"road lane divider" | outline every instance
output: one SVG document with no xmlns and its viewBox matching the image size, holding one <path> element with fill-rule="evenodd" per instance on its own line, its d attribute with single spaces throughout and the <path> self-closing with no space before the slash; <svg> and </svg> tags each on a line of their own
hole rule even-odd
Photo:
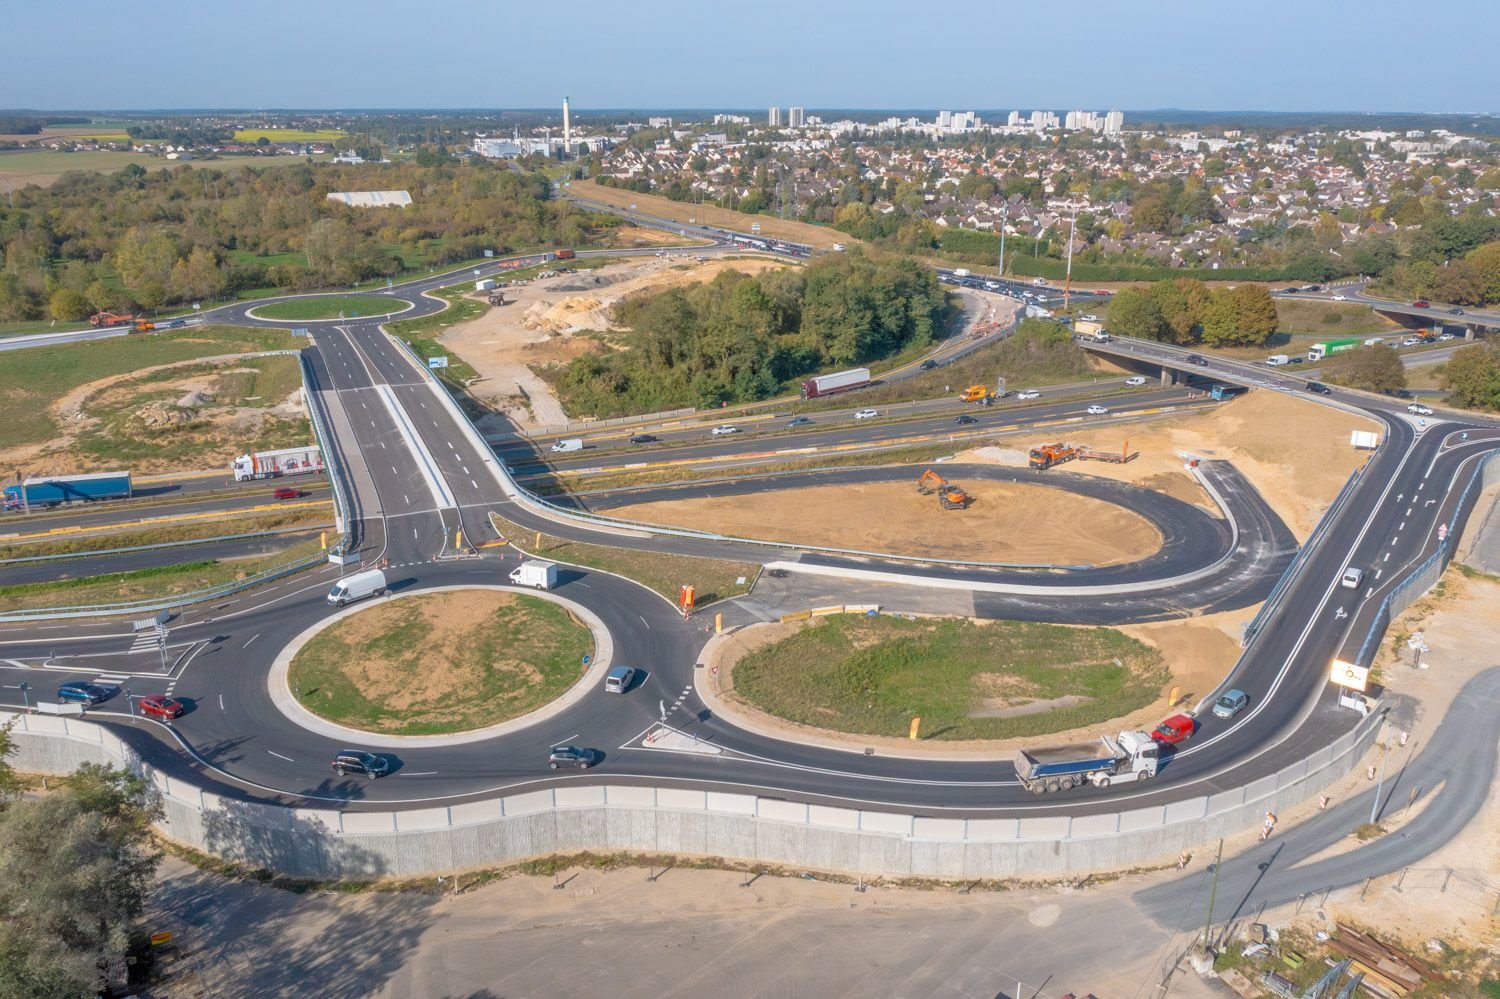
<svg viewBox="0 0 1500 999">
<path fill-rule="evenodd" d="M 409 450 L 416 459 L 424 480 L 434 501 L 439 509 L 456 507 L 457 503 L 439 469 L 433 456 L 411 422 L 410 418 L 394 395 L 393 389 L 386 383 L 376 383 L 373 388 L 389 412 Z"/>
</svg>

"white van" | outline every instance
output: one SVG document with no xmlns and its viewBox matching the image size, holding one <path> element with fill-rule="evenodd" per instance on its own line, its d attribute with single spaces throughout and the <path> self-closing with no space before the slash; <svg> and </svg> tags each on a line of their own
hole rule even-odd
<svg viewBox="0 0 1500 999">
<path fill-rule="evenodd" d="M 581 451 L 583 448 L 583 439 L 573 438 L 558 440 L 551 446 L 550 450 L 555 453 L 559 453 Z"/>
<path fill-rule="evenodd" d="M 352 574 L 339 580 L 331 589 L 326 598 L 328 603 L 341 607 L 350 602 L 371 596 L 383 595 L 387 590 L 387 582 L 384 573 L 376 568 Z"/>
<path fill-rule="evenodd" d="M 1284 354 L 1276 354 L 1267 358 L 1265 364 L 1269 366 L 1281 366 L 1289 364 L 1289 356 Z"/>
<path fill-rule="evenodd" d="M 557 567 L 555 563 L 531 560 L 524 562 L 509 574 L 510 583 L 520 586 L 527 586 L 549 591 L 557 586 Z"/>
</svg>

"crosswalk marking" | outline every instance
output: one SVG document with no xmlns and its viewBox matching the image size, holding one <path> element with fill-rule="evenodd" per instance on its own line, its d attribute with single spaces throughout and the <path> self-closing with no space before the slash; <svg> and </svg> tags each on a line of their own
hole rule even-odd
<svg viewBox="0 0 1500 999">
<path fill-rule="evenodd" d="M 160 647 L 160 639 L 156 632 L 143 632 L 134 638 L 129 650 L 130 654 L 154 651 Z"/>
</svg>

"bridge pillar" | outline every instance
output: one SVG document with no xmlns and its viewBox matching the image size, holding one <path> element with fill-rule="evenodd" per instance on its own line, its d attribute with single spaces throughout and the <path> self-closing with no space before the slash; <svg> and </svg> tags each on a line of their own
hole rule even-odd
<svg viewBox="0 0 1500 999">
<path fill-rule="evenodd" d="M 1161 387 L 1170 387 L 1176 384 L 1177 380 L 1177 372 L 1173 369 L 1164 367 L 1161 372 L 1160 383 Z"/>
<path fill-rule="evenodd" d="M 1468 342 L 1474 341 L 1478 330 L 1478 325 L 1474 323 L 1465 324 L 1464 340 Z"/>
</svg>

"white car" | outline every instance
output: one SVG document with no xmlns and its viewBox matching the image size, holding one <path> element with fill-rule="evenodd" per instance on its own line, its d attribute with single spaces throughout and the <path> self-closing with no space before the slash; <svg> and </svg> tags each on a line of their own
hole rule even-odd
<svg viewBox="0 0 1500 999">
<path fill-rule="evenodd" d="M 1090 415 L 1106 415 L 1109 411 L 1107 407 L 1096 404 L 1088 407 L 1086 412 Z"/>
<path fill-rule="evenodd" d="M 1142 386 L 1146 384 L 1147 380 L 1144 376 L 1133 376 L 1126 379 L 1124 384 L 1128 386 Z"/>
<path fill-rule="evenodd" d="M 1433 415 L 1433 411 L 1430 407 L 1417 403 L 1411 403 L 1406 408 L 1408 413 L 1415 415 L 1428 416 Z"/>
<path fill-rule="evenodd" d="M 1437 339 L 1440 341 L 1451 341 L 1457 339 L 1457 334 L 1446 332 L 1439 335 Z"/>
<path fill-rule="evenodd" d="M 1336 294 L 1332 296 L 1332 301 L 1347 301 L 1347 296 L 1340 294 Z"/>
<path fill-rule="evenodd" d="M 1081 321 L 1099 321 L 1099 317 L 1095 314 L 1084 314 L 1079 317 Z"/>
<path fill-rule="evenodd" d="M 1407 337 L 1401 341 L 1401 345 L 1405 347 L 1415 346 L 1421 344 L 1422 342 L 1418 337 Z"/>
<path fill-rule="evenodd" d="M 720 436 L 738 433 L 739 429 L 733 425 L 721 425 L 713 428 L 711 432 L 712 436 Z"/>
<path fill-rule="evenodd" d="M 878 410 L 868 408 L 856 412 L 853 419 L 860 420 L 879 417 Z"/>
<path fill-rule="evenodd" d="M 1036 390 L 1026 390 L 1017 393 L 1016 398 L 1019 400 L 1032 400 L 1040 398 L 1041 393 Z"/>
</svg>

